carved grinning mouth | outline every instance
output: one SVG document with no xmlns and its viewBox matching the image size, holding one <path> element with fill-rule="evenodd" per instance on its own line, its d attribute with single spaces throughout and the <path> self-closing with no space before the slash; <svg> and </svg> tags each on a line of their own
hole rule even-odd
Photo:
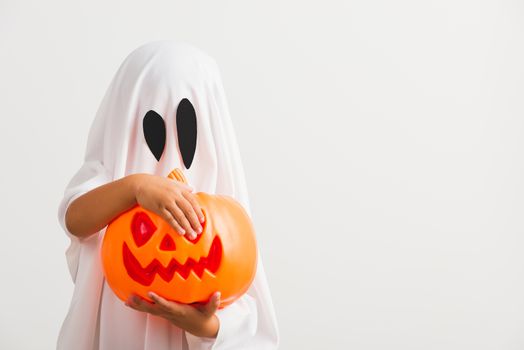
<svg viewBox="0 0 524 350">
<path fill-rule="evenodd" d="M 212 273 L 216 272 L 220 264 L 222 253 L 222 245 L 218 236 L 215 236 L 207 256 L 201 258 L 197 261 L 189 257 L 184 264 L 181 264 L 173 258 L 171 260 L 167 266 L 163 266 L 155 257 L 146 267 L 142 267 L 140 263 L 133 254 L 125 242 L 123 245 L 123 262 L 129 276 L 137 282 L 145 286 L 150 286 L 157 274 L 166 282 L 170 282 L 176 271 L 183 279 L 187 279 L 191 271 L 194 271 L 197 276 L 201 279 L 205 269 Z"/>
</svg>

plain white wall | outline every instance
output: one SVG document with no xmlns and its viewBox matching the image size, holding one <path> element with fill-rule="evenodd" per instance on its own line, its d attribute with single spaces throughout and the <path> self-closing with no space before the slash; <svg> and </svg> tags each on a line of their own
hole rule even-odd
<svg viewBox="0 0 524 350">
<path fill-rule="evenodd" d="M 88 129 L 109 82 L 124 57 L 137 46 L 150 40 L 176 38 L 191 42 L 214 56 L 220 65 L 242 153 L 256 225 L 280 327 L 282 349 L 524 349 L 524 184 L 524 21 L 524 4 L 520 1 L 439 0 L 435 1 L 88 1 L 0 1 L 1 198 L 0 293 L 0 348 L 5 349 L 53 349 L 73 291 L 63 254 L 69 242 L 57 223 L 56 210 L 66 184 L 82 162 Z"/>
</svg>

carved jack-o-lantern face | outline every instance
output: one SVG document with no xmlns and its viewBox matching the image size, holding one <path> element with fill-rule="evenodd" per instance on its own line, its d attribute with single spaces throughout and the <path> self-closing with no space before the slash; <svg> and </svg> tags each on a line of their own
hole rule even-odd
<svg viewBox="0 0 524 350">
<path fill-rule="evenodd" d="M 202 233 L 193 241 L 181 236 L 166 222 L 159 216 L 137 205 L 112 221 L 106 230 L 101 251 L 105 276 L 109 285 L 120 299 L 125 301 L 132 292 L 147 300 L 151 300 L 147 295 L 147 291 L 153 291 L 168 299 L 184 303 L 206 302 L 214 291 L 221 291 L 221 307 L 228 305 L 246 292 L 254 277 L 256 269 L 257 253 L 255 234 L 251 220 L 242 206 L 231 197 L 223 195 L 214 195 L 198 192 L 196 196 L 205 217 Z M 187 183 L 180 170 L 176 169 L 168 176 Z"/>
</svg>

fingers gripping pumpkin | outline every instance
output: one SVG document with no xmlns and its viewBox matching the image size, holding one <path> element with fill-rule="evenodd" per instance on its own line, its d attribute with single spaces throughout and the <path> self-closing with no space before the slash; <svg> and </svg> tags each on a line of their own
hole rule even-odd
<svg viewBox="0 0 524 350">
<path fill-rule="evenodd" d="M 138 205 L 115 218 L 107 227 L 103 241 L 101 252 L 104 271 L 108 284 L 120 299 L 125 300 L 134 293 L 151 302 L 146 293 L 151 290 L 168 299 L 184 303 L 206 302 L 215 290 L 221 292 L 221 308 L 231 303 L 247 291 L 256 273 L 257 252 L 254 228 L 249 217 L 243 207 L 231 197 L 223 195 L 214 195 L 198 192 L 196 196 L 205 217 L 202 233 L 193 241 L 181 236 L 166 222 L 159 216 Z M 180 169 L 174 169 L 168 177 L 187 183 Z"/>
</svg>

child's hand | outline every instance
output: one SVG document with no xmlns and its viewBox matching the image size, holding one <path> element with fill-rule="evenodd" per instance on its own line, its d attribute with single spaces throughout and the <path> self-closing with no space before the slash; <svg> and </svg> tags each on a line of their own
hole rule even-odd
<svg viewBox="0 0 524 350">
<path fill-rule="evenodd" d="M 175 229 L 181 235 L 187 235 L 189 239 L 194 239 L 202 232 L 202 228 L 201 224 L 204 220 L 204 216 L 195 196 L 191 187 L 179 181 L 157 176 L 146 174 L 135 174 L 135 181 L 134 192 L 137 203 L 144 208 L 153 212 L 159 215 Z"/>
<path fill-rule="evenodd" d="M 187 331 L 196 336 L 203 337 L 216 338 L 219 328 L 219 321 L 215 313 L 220 303 L 220 292 L 215 292 L 207 304 L 199 304 L 195 306 L 169 301 L 150 291 L 148 296 L 155 302 L 151 303 L 135 295 L 131 296 L 125 304 L 130 307 L 136 310 L 150 313 L 154 315 L 160 316 L 170 321 L 178 327 Z"/>
</svg>

